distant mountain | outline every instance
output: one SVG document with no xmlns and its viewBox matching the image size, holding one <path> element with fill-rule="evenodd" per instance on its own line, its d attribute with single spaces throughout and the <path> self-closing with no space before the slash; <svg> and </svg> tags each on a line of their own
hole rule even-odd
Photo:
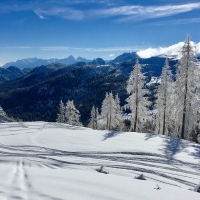
<svg viewBox="0 0 200 200">
<path fill-rule="evenodd" d="M 123 53 L 123 54 L 118 56 L 113 60 L 110 62 L 111 64 L 124 62 L 125 61 L 131 60 L 136 58 L 140 58 L 139 57 L 136 52 L 131 52 L 133 53 Z"/>
<path fill-rule="evenodd" d="M 69 57 L 62 59 L 47 59 L 31 58 L 24 59 L 18 60 L 15 62 L 11 62 L 7 63 L 1 67 L 6 68 L 11 66 L 15 66 L 21 69 L 28 68 L 34 68 L 38 66 L 51 64 L 52 63 L 60 63 L 68 65 L 73 64 L 77 62 L 83 61 L 85 62 L 89 62 L 92 60 L 88 60 L 84 58 L 80 57 L 79 56 L 76 60 L 73 56 L 69 56 Z"/>
<path fill-rule="evenodd" d="M 94 59 L 92 62 L 92 64 L 97 66 L 98 65 L 105 65 L 107 63 L 101 58 L 96 58 L 98 59 Z"/>
<path fill-rule="evenodd" d="M 25 69 L 23 70 L 22 70 L 16 67 L 12 66 L 9 67 L 5 69 L 4 68 L 0 68 L 0 83 L 7 82 L 5 81 L 13 80 L 17 78 L 25 76 L 25 75 L 30 71 Z"/>
</svg>

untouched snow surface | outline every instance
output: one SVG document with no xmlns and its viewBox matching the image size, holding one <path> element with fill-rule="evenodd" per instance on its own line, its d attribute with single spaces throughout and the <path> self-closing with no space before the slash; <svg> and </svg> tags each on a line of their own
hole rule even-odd
<svg viewBox="0 0 200 200">
<path fill-rule="evenodd" d="M 0 200 L 7 200 L 71 200 L 75 199 L 79 200 L 108 200 L 122 199 L 125 200 L 172 200 L 200 200 L 200 194 L 187 189 L 194 188 L 200 181 L 200 145 L 177 139 L 157 135 L 128 132 L 99 131 L 86 128 L 55 123 L 37 122 L 32 122 L 28 123 L 8 123 L 0 124 Z M 110 174 L 99 173 L 95 170 L 102 166 Z M 147 180 L 139 180 L 134 178 L 142 173 Z"/>
</svg>

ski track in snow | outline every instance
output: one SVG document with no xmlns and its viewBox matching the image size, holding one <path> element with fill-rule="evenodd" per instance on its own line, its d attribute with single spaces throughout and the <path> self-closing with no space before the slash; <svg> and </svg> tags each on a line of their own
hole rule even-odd
<svg viewBox="0 0 200 200">
<path fill-rule="evenodd" d="M 14 163 L 13 168 L 10 174 L 9 173 L 9 178 L 7 182 L 1 191 L 0 190 L 1 196 L 3 196 L 5 200 L 19 199 L 24 200 L 30 199 L 29 196 L 29 191 L 31 190 L 31 186 L 32 187 L 25 169 L 24 164 L 23 158 L 16 158 L 15 165 Z"/>
<path fill-rule="evenodd" d="M 107 152 L 103 151 L 73 152 L 59 150 L 40 146 L 24 145 L 8 145 L 0 144 L 0 163 L 14 163 L 14 167 L 10 174 L 7 184 L 0 192 L 5 198 L 5 200 L 16 199 L 27 200 L 34 196 L 37 200 L 39 198 L 50 199 L 57 199 L 52 197 L 36 192 L 31 184 L 26 168 L 32 165 L 35 165 L 52 168 L 65 168 L 72 165 L 75 166 L 85 166 L 93 170 L 101 165 L 97 163 L 100 163 L 104 165 L 108 171 L 117 170 L 127 170 L 134 175 L 144 173 L 147 178 L 171 185 L 179 186 L 184 185 L 190 187 L 194 187 L 195 185 L 194 180 L 200 183 L 200 165 L 184 162 L 165 155 L 157 154 L 146 152 Z M 19 132 L 15 134 L 26 134 L 24 133 L 20 133 L 20 129 L 24 130 L 27 129 L 27 134 L 31 133 L 32 129 L 42 130 L 47 127 L 74 128 L 69 126 L 55 123 L 45 123 L 41 125 L 30 128 L 23 123 L 13 124 L 9 125 L 5 125 L 1 127 L 1 131 L 15 128 Z M 8 135 L 1 134 L 0 137 L 7 137 Z"/>
</svg>

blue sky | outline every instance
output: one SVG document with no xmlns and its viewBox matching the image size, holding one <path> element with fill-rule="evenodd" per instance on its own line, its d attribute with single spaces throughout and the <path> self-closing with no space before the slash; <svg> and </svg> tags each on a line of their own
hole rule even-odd
<svg viewBox="0 0 200 200">
<path fill-rule="evenodd" d="M 191 40 L 197 43 L 200 42 L 200 1 L 194 0 L 142 0 L 84 0 L 0 0 L 0 65 L 10 61 L 14 61 L 18 59 L 34 57 L 43 58 L 64 58 L 72 55 L 76 57 L 81 56 L 90 59 L 101 57 L 107 60 L 111 59 L 124 52 L 130 52 L 137 51 L 149 48 L 166 47 L 185 40 L 187 34 L 191 34 Z"/>
</svg>

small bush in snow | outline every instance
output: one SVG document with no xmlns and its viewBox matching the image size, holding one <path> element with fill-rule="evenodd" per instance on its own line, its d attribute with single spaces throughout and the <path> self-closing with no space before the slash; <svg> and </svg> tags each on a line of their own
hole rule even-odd
<svg viewBox="0 0 200 200">
<path fill-rule="evenodd" d="M 156 188 L 153 189 L 160 190 L 161 189 L 159 185 L 157 183 Z"/>
<path fill-rule="evenodd" d="M 200 182 L 194 189 L 194 191 L 200 193 Z"/>
<path fill-rule="evenodd" d="M 143 174 L 144 173 L 140 174 L 140 175 L 135 177 L 135 179 L 143 180 L 147 180 L 146 179 Z"/>
<path fill-rule="evenodd" d="M 105 171 L 104 170 L 104 166 L 103 165 L 98 169 L 95 170 L 100 173 L 109 174 L 109 172 Z"/>
</svg>

